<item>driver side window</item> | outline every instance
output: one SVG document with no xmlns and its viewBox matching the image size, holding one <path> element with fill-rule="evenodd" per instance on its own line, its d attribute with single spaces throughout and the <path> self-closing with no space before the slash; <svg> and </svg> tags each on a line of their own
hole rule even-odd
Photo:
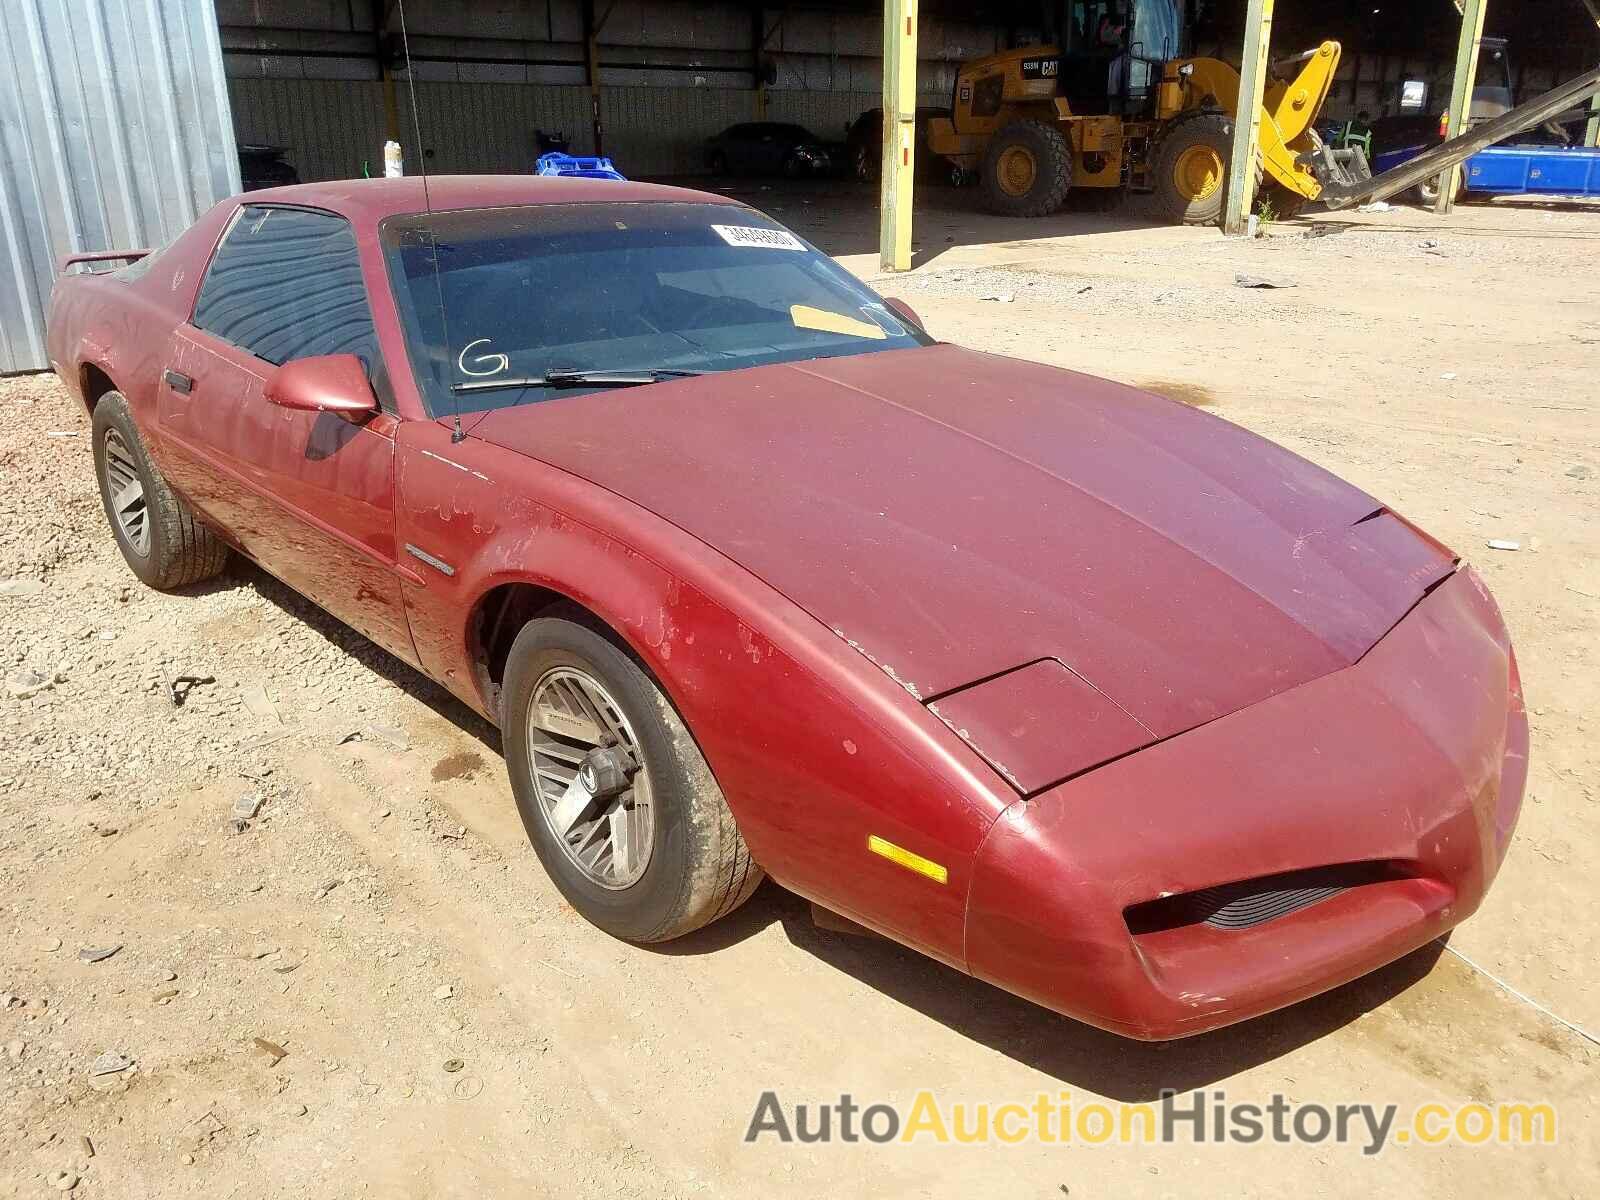
<svg viewBox="0 0 1600 1200">
<path fill-rule="evenodd" d="M 376 341 L 353 232 L 349 222 L 335 214 L 290 208 L 247 205 L 240 210 L 214 255 L 197 297 L 192 324 L 274 365 L 302 357 L 354 352 L 372 368 L 376 353 Z"/>
</svg>

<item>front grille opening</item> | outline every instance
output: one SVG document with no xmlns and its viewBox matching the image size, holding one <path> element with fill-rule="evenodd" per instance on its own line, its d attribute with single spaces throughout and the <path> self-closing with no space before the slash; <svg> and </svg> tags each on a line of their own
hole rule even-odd
<svg viewBox="0 0 1600 1200">
<path fill-rule="evenodd" d="M 1316 867 L 1235 882 L 1143 902 L 1126 908 L 1124 915 L 1130 933 L 1139 936 L 1195 925 L 1206 925 L 1219 930 L 1236 931 L 1251 928 L 1307 908 L 1354 888 L 1405 878 L 1413 874 L 1402 865 L 1384 860 Z"/>
</svg>

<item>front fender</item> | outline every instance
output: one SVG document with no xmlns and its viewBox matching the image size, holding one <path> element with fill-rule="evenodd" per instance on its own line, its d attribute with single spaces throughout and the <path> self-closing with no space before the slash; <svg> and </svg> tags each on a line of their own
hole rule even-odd
<svg viewBox="0 0 1600 1200">
<path fill-rule="evenodd" d="M 592 611 L 620 635 L 659 680 L 703 750 L 757 862 L 783 886 L 960 968 L 970 864 L 985 833 L 1014 795 L 986 765 L 897 684 L 821 624 L 736 564 L 639 506 L 549 465 L 474 439 L 451 445 L 448 428 L 434 422 L 405 422 L 398 437 L 398 539 L 439 561 L 439 567 L 411 555 L 405 592 L 412 634 L 425 669 L 481 714 L 496 718 L 478 683 L 469 625 L 479 599 L 506 582 L 527 582 L 567 596 Z M 938 883 L 867 849 L 873 835 L 946 867 L 947 879 Z"/>
</svg>

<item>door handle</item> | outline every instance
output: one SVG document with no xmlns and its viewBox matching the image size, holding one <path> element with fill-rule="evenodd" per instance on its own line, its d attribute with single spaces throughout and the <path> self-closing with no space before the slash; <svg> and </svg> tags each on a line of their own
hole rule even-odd
<svg viewBox="0 0 1600 1200">
<path fill-rule="evenodd" d="M 163 376 L 165 381 L 172 390 L 184 394 L 190 394 L 193 389 L 193 379 L 187 375 L 169 368 L 164 370 Z"/>
</svg>

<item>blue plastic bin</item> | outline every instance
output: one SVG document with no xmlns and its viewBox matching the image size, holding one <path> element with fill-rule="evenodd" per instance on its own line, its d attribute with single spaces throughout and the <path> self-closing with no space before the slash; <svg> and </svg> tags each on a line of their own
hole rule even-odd
<svg viewBox="0 0 1600 1200">
<path fill-rule="evenodd" d="M 562 176 L 625 181 L 626 177 L 616 170 L 609 157 L 582 157 L 559 152 L 551 152 L 542 155 L 537 159 L 534 174 L 541 176 Z"/>
</svg>

